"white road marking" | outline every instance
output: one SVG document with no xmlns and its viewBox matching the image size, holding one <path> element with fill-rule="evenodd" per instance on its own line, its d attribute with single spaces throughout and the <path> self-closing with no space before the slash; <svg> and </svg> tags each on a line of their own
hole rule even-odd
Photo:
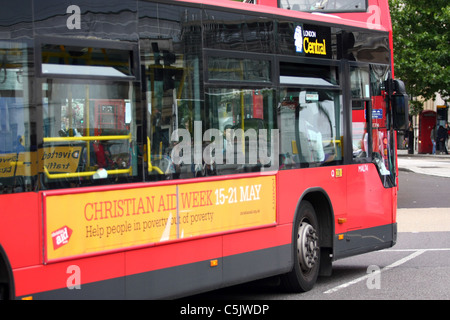
<svg viewBox="0 0 450 320">
<path fill-rule="evenodd" d="M 428 251 L 450 251 L 450 248 L 435 248 L 431 249 L 386 249 L 378 252 L 413 252 L 421 250 Z"/>
<path fill-rule="evenodd" d="M 430 251 L 430 249 L 416 249 L 413 253 L 404 258 L 397 261 L 392 264 L 385 267 L 379 271 L 378 272 L 380 273 L 397 267 L 417 257 L 427 251 Z M 336 292 L 340 290 L 348 287 L 352 285 L 368 279 L 369 277 L 373 277 L 373 274 L 367 274 L 367 275 L 357 278 L 351 281 L 345 283 L 341 285 L 335 287 L 324 292 L 326 294 L 328 294 Z M 393 250 L 388 250 L 391 251 L 395 251 Z"/>
</svg>

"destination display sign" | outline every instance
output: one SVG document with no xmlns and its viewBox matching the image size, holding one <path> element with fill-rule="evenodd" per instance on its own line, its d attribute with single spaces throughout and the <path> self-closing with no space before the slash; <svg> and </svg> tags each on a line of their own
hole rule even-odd
<svg viewBox="0 0 450 320">
<path fill-rule="evenodd" d="M 298 24 L 295 29 L 294 36 L 295 52 L 299 54 L 310 57 L 314 57 L 331 59 L 332 56 L 331 51 L 331 31 L 329 27 L 316 26 L 312 25 L 302 24 Z"/>
</svg>

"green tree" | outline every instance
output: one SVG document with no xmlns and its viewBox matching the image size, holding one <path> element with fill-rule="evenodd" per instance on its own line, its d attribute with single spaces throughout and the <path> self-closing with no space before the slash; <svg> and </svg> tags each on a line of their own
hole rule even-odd
<svg viewBox="0 0 450 320">
<path fill-rule="evenodd" d="M 435 98 L 438 92 L 446 102 L 450 100 L 449 92 L 450 84 L 450 34 L 449 30 L 450 18 L 450 2 L 446 0 L 389 0 L 393 30 L 395 77 L 404 80 L 408 92 L 411 97 L 417 97 L 421 96 L 426 100 Z M 411 101 L 411 114 L 418 114 L 423 108 L 423 101 Z"/>
</svg>

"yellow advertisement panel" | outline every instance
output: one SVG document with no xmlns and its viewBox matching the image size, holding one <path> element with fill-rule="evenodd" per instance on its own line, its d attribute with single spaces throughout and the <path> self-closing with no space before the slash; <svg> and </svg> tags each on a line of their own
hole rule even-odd
<svg viewBox="0 0 450 320">
<path fill-rule="evenodd" d="M 193 236 L 244 228 L 267 224 L 274 223 L 276 219 L 275 212 L 276 199 L 275 198 L 275 177 L 261 177 L 249 179 L 228 180 L 210 183 L 211 182 L 183 185 L 179 185 L 179 217 L 182 223 L 180 226 L 181 233 L 181 237 Z"/>
<path fill-rule="evenodd" d="M 177 185 L 152 187 L 63 195 L 45 195 L 46 257 L 47 261 L 63 259 L 70 257 L 157 243 L 172 240 L 276 223 L 276 188 L 274 175 L 255 178 L 193 183 Z"/>
</svg>

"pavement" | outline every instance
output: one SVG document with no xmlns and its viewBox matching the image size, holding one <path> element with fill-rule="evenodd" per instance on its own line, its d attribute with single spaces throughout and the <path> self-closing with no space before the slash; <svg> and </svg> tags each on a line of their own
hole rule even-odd
<svg viewBox="0 0 450 320">
<path fill-rule="evenodd" d="M 416 173 L 442 177 L 450 178 L 450 155 L 442 154 L 437 155 L 425 154 L 408 154 L 407 150 L 398 150 L 398 166 L 399 170 L 410 171 Z"/>
<path fill-rule="evenodd" d="M 397 232 L 411 232 L 415 233 L 422 232 L 450 232 L 450 208 L 398 208 L 396 221 L 397 223 Z"/>
</svg>

